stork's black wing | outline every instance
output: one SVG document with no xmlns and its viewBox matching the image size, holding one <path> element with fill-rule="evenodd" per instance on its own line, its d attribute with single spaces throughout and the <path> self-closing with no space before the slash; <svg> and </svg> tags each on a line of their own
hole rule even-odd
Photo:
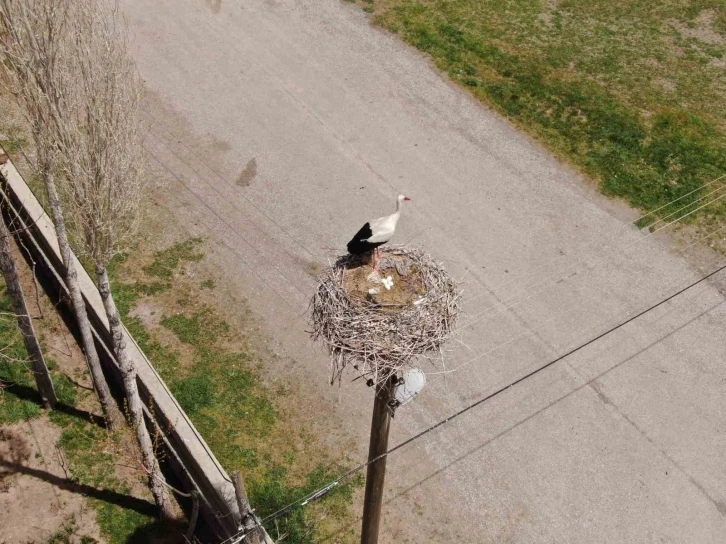
<svg viewBox="0 0 726 544">
<path fill-rule="evenodd" d="M 366 223 L 347 244 L 347 249 L 350 254 L 361 254 L 370 251 L 376 247 L 377 245 L 369 244 L 365 241 L 373 235 L 371 228 L 370 223 Z"/>
</svg>

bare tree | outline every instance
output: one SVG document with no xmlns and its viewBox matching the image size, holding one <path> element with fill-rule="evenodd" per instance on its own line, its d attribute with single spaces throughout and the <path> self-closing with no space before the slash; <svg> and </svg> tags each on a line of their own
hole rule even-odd
<svg viewBox="0 0 726 544">
<path fill-rule="evenodd" d="M 119 414 L 104 377 L 94 342 L 83 298 L 80 289 L 66 229 L 64 216 L 56 185 L 56 177 L 63 147 L 59 145 L 58 136 L 67 125 L 68 103 L 65 91 L 68 81 L 67 64 L 73 55 L 69 23 L 75 19 L 75 2 L 48 0 L 0 0 L 0 50 L 4 56 L 2 65 L 6 83 L 26 115 L 35 145 L 35 168 L 44 182 L 62 259 L 65 269 L 65 279 L 82 339 L 84 351 L 94 386 L 108 425 L 113 428 L 117 425 Z"/>
<path fill-rule="evenodd" d="M 137 370 L 127 351 L 124 330 L 112 293 L 107 270 L 109 262 L 126 244 L 136 225 L 142 190 L 142 178 L 139 171 L 142 157 L 138 137 L 138 109 L 140 97 L 140 84 L 134 63 L 129 54 L 125 27 L 119 19 L 116 9 L 103 0 L 77 0 L 77 12 L 70 23 L 74 54 L 70 63 L 69 97 L 74 125 L 61 131 L 60 136 L 67 151 L 64 155 L 65 182 L 61 187 L 70 228 L 76 241 L 76 248 L 93 262 L 111 333 L 113 346 L 122 373 L 129 418 L 137 437 L 152 492 L 163 517 L 173 517 L 173 511 L 145 421 L 137 384 Z"/>
<path fill-rule="evenodd" d="M 10 242 L 10 233 L 1 216 L 0 218 L 0 269 L 3 275 L 12 307 L 17 319 L 18 327 L 23 337 L 27 353 L 30 360 L 33 374 L 44 406 L 50 409 L 57 403 L 57 399 L 52 381 L 30 316 L 28 312 L 14 259 L 12 253 Z"/>
</svg>

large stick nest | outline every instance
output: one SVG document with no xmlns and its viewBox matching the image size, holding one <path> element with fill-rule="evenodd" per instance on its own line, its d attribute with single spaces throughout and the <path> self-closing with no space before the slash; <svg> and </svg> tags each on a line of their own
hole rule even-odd
<svg viewBox="0 0 726 544">
<path fill-rule="evenodd" d="M 341 257 L 320 276 L 318 287 L 311 304 L 312 335 L 314 340 L 321 340 L 330 353 L 332 366 L 331 383 L 341 380 L 344 370 L 350 366 L 377 385 L 410 365 L 413 357 L 438 352 L 453 329 L 459 309 L 461 293 L 459 286 L 440 265 L 422 250 L 414 248 L 392 247 L 385 250 L 379 264 L 380 278 L 393 279 L 393 286 L 389 291 L 382 282 L 370 278 L 372 268 L 368 258 L 348 255 Z"/>
</svg>

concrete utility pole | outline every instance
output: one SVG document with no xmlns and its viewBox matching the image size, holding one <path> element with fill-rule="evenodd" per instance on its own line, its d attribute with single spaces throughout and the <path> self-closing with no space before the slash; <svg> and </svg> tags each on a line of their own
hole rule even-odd
<svg viewBox="0 0 726 544">
<path fill-rule="evenodd" d="M 30 360 L 34 377 L 45 408 L 52 409 L 57 402 L 54 386 L 44 359 L 41 348 L 25 303 L 24 296 L 15 264 L 11 251 L 10 240 L 11 234 L 0 215 L 0 265 L 10 299 L 13 311 L 16 315 L 19 328 L 22 334 L 28 356 Z"/>
<path fill-rule="evenodd" d="M 232 476 L 233 483 L 238 506 L 241 518 L 240 517 L 241 524 L 244 529 L 247 536 L 245 542 L 251 544 L 260 544 L 260 536 L 247 496 L 243 479 L 240 472 L 235 472 Z"/>
<path fill-rule="evenodd" d="M 376 386 L 376 391 L 371 426 L 369 452 L 368 458 L 369 462 L 387 451 L 391 419 L 393 415 L 393 404 L 395 400 L 395 391 L 398 379 L 394 373 L 384 382 Z M 377 461 L 368 465 L 366 479 L 361 544 L 377 544 L 378 540 L 387 457 L 383 457 Z"/>
</svg>

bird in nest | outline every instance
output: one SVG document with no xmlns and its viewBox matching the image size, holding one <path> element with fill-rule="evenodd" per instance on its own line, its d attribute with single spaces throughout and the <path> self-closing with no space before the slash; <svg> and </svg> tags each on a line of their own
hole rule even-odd
<svg viewBox="0 0 726 544">
<path fill-rule="evenodd" d="M 367 222 L 363 226 L 347 244 L 348 252 L 353 255 L 360 255 L 373 252 L 374 272 L 377 272 L 380 255 L 379 247 L 389 241 L 393 236 L 396 226 L 401 214 L 403 203 L 412 199 L 403 195 L 399 195 L 397 198 L 396 212 L 388 216 L 381 217 Z"/>
</svg>

